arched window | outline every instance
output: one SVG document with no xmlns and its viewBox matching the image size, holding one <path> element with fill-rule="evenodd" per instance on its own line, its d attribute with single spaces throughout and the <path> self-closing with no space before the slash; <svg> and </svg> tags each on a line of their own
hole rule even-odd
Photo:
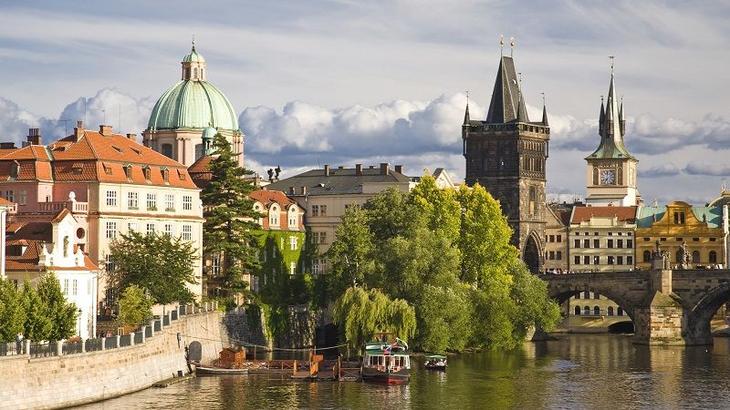
<svg viewBox="0 0 730 410">
<path fill-rule="evenodd" d="M 613 316 L 614 314 L 614 310 L 613 306 L 609 306 L 607 309 L 607 315 L 609 316 Z"/>
<path fill-rule="evenodd" d="M 619 306 L 617 309 L 617 315 L 619 316 L 623 316 L 624 314 L 623 309 Z"/>
<path fill-rule="evenodd" d="M 700 263 L 700 252 L 696 250 L 692 252 L 692 262 L 695 263 Z"/>
<path fill-rule="evenodd" d="M 279 225 L 279 221 L 280 211 L 277 205 L 272 205 L 270 209 L 269 210 L 269 223 L 270 227 L 278 227 Z"/>
<path fill-rule="evenodd" d="M 598 292 L 594 292 L 594 299 L 600 299 L 600 294 Z"/>
<path fill-rule="evenodd" d="M 196 79 L 197 79 L 198 75 L 198 68 L 196 67 L 197 68 L 193 68 L 193 78 Z"/>
<path fill-rule="evenodd" d="M 584 306 L 583 311 L 583 315 L 585 315 L 587 316 L 591 314 L 591 311 L 589 306 Z"/>
<path fill-rule="evenodd" d="M 715 250 L 709 252 L 709 263 L 717 263 L 717 254 Z"/>
<path fill-rule="evenodd" d="M 581 310 L 580 306 L 575 306 L 574 312 L 575 316 L 580 316 L 581 314 Z"/>
<path fill-rule="evenodd" d="M 167 157 L 169 158 L 173 158 L 173 145 L 168 143 L 164 144 L 162 144 L 161 149 L 161 153 Z"/>
<path fill-rule="evenodd" d="M 599 316 L 600 314 L 600 307 L 598 306 L 594 306 L 593 311 L 593 313 L 595 316 Z"/>
<path fill-rule="evenodd" d="M 651 262 L 651 253 L 649 250 L 645 250 L 643 253 L 643 262 Z"/>
</svg>

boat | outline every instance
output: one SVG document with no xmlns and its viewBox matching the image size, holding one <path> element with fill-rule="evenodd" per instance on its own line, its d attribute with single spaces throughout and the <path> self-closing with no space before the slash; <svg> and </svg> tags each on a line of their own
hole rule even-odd
<svg viewBox="0 0 730 410">
<path fill-rule="evenodd" d="M 409 382 L 410 378 L 410 370 L 411 366 L 407 343 L 398 338 L 391 342 L 387 342 L 387 336 L 383 334 L 377 341 L 369 342 L 364 345 L 364 354 L 361 369 L 361 376 L 363 381 L 390 384 L 404 384 Z"/>
<path fill-rule="evenodd" d="M 226 368 L 207 366 L 195 365 L 195 371 L 196 375 L 200 376 L 207 375 L 248 375 L 248 369 L 244 368 Z"/>
<path fill-rule="evenodd" d="M 429 355 L 425 357 L 425 368 L 429 370 L 440 370 L 445 371 L 447 367 L 447 357 L 442 355 Z"/>
</svg>

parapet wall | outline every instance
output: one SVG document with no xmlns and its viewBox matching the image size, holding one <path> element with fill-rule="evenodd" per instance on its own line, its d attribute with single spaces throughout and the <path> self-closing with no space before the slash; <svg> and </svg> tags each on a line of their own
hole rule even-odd
<svg viewBox="0 0 730 410">
<path fill-rule="evenodd" d="M 30 358 L 26 355 L 0 357 L 0 372 L 3 381 L 0 390 L 0 408 L 24 409 L 29 408 L 55 408 L 72 406 L 106 399 L 140 390 L 149 387 L 155 383 L 177 375 L 179 371 L 188 373 L 184 346 L 196 340 L 202 344 L 202 362 L 209 361 L 217 357 L 227 337 L 222 324 L 222 316 L 220 312 L 213 311 L 181 316 L 179 320 L 172 320 L 152 337 L 148 338 L 141 344 L 101 351 L 41 358 Z M 178 333 L 182 337 L 178 343 Z"/>
</svg>

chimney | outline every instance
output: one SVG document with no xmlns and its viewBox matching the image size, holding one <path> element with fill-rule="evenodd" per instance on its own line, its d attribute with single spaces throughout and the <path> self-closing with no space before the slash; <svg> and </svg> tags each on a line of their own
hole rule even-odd
<svg viewBox="0 0 730 410">
<path fill-rule="evenodd" d="M 324 165 L 324 175 L 326 176 L 330 176 L 330 166 L 328 165 Z"/>
<path fill-rule="evenodd" d="M 380 174 L 383 175 L 389 175 L 389 164 L 387 163 L 380 163 Z"/>
<path fill-rule="evenodd" d="M 99 128 L 99 133 L 105 136 L 112 135 L 112 126 L 110 125 L 100 125 Z"/>
<path fill-rule="evenodd" d="M 126 135 L 128 139 L 136 141 L 136 134 L 134 133 L 127 133 Z"/>
<path fill-rule="evenodd" d="M 361 176 L 363 175 L 362 168 L 362 164 L 356 164 L 355 169 L 355 175 L 357 176 Z"/>
<path fill-rule="evenodd" d="M 11 142 L 0 142 L 0 149 L 14 149 L 16 148 L 15 143 Z"/>
<path fill-rule="evenodd" d="M 78 142 L 83 134 L 84 130 L 83 121 L 79 120 L 78 120 L 75 129 L 74 127 L 74 132 L 73 137 L 74 135 L 74 140 Z"/>
<path fill-rule="evenodd" d="M 29 128 L 29 130 L 27 138 L 27 145 L 41 145 L 41 137 L 40 133 L 39 128 Z"/>
<path fill-rule="evenodd" d="M 403 165 L 395 165 L 394 170 L 395 168 L 395 172 L 402 174 L 403 174 Z"/>
<path fill-rule="evenodd" d="M 305 186 L 301 186 L 301 193 L 302 195 L 306 195 L 307 193 L 307 187 Z"/>
</svg>

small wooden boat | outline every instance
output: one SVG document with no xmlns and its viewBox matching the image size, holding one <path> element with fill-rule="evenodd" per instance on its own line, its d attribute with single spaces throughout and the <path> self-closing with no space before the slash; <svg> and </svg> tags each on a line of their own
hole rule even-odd
<svg viewBox="0 0 730 410">
<path fill-rule="evenodd" d="M 248 375 L 248 369 L 232 368 L 226 368 L 207 366 L 195 365 L 195 371 L 196 375 L 200 376 L 211 375 Z"/>
<path fill-rule="evenodd" d="M 409 382 L 410 378 L 410 358 L 408 352 L 408 345 L 398 337 L 392 342 L 387 342 L 386 337 L 381 337 L 379 341 L 370 342 L 365 345 L 362 365 L 361 370 L 361 376 L 364 381 L 376 382 L 388 384 L 404 384 Z"/>
<path fill-rule="evenodd" d="M 428 355 L 425 359 L 425 368 L 429 370 L 438 370 L 445 371 L 447 367 L 447 357 L 442 355 Z"/>
</svg>

